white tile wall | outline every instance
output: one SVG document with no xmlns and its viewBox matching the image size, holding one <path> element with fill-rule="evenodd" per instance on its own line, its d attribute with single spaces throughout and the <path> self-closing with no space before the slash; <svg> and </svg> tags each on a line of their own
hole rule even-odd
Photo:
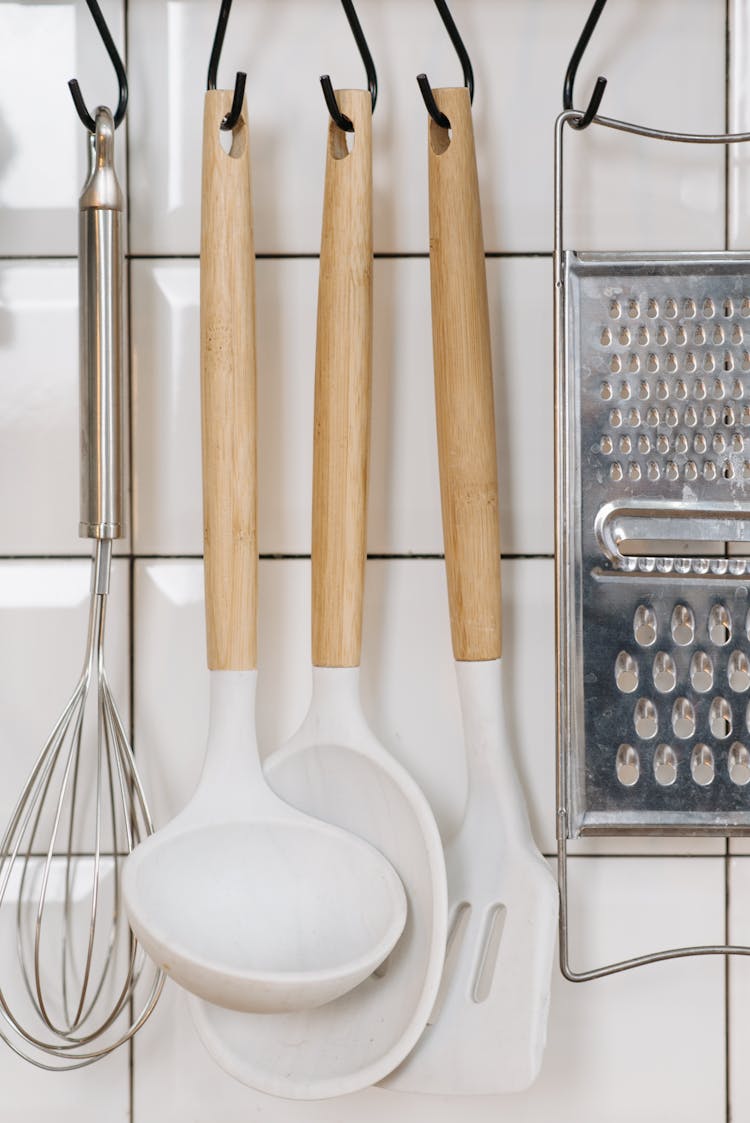
<svg viewBox="0 0 750 1123">
<path fill-rule="evenodd" d="M 80 668 L 89 571 L 77 529 L 76 214 L 85 161 L 85 141 L 64 83 L 75 74 L 90 106 L 114 96 L 114 80 L 83 0 L 0 1 L 0 535 L 0 821 Z M 132 623 L 135 744 L 157 822 L 164 822 L 191 795 L 202 759 L 207 705 L 202 605 L 197 318 L 201 99 L 218 0 L 103 0 L 118 45 L 127 43 L 132 97 L 127 127 L 118 133 L 119 172 L 129 191 L 131 533 L 115 566 L 107 655 L 115 692 L 129 721 Z M 721 960 L 671 963 L 579 987 L 554 977 L 548 1052 L 538 1084 L 523 1096 L 463 1100 L 410 1097 L 374 1090 L 337 1102 L 298 1106 L 253 1093 L 220 1072 L 199 1044 L 184 1005 L 171 988 L 133 1048 L 76 1075 L 42 1076 L 0 1047 L 2 1120 L 162 1123 L 258 1118 L 285 1123 L 433 1122 L 594 1123 L 720 1123 L 749 1116 L 750 1094 L 743 1059 L 750 1026 L 744 999 L 750 964 L 733 964 L 728 995 Z M 375 120 L 375 369 L 363 682 L 363 704 L 378 735 L 421 782 L 445 831 L 457 822 L 464 782 L 442 560 L 442 550 L 433 412 L 423 106 L 413 76 L 425 68 L 436 86 L 457 80 L 457 64 L 433 6 L 421 0 L 359 0 L 358 9 L 378 66 L 381 93 Z M 552 127 L 568 56 L 591 3 L 587 0 L 452 0 L 477 76 L 476 124 L 491 300 L 504 552 L 505 689 L 512 706 L 515 748 L 538 843 L 554 856 L 554 644 L 551 351 Z M 253 142 L 260 372 L 260 744 L 265 752 L 284 742 L 303 716 L 309 690 L 309 521 L 315 310 L 326 115 L 317 76 L 329 70 L 336 85 L 361 83 L 361 68 L 339 5 L 332 0 L 235 0 L 219 80 L 228 85 L 237 67 L 247 68 Z M 732 128 L 746 128 L 750 6 L 742 0 L 619 0 L 608 5 L 578 78 L 578 102 L 586 100 L 597 72 L 609 76 L 605 112 L 679 130 L 722 131 L 728 104 Z M 581 966 L 674 943 L 724 940 L 727 918 L 734 938 L 750 940 L 750 858 L 726 858 L 724 841 L 602 839 L 572 848 L 573 961 Z M 731 153 L 727 186 L 723 150 L 661 145 L 593 130 L 568 138 L 567 243 L 582 248 L 712 248 L 746 244 L 747 155 Z M 725 73 L 727 16 L 731 33 L 731 82 Z"/>
</svg>

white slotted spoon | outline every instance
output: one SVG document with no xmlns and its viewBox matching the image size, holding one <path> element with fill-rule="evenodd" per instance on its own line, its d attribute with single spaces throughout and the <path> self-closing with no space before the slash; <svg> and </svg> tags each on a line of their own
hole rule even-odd
<svg viewBox="0 0 750 1123">
<path fill-rule="evenodd" d="M 537 1075 L 544 1047 L 557 913 L 557 886 L 531 835 L 525 804 L 512 759 L 500 671 L 501 639 L 500 554 L 497 477 L 489 319 L 477 171 L 468 90 L 452 88 L 435 91 L 437 103 L 450 122 L 450 132 L 429 121 L 430 238 L 434 366 L 442 506 L 452 637 L 461 703 L 469 785 L 463 823 L 446 848 L 449 895 L 449 939 L 443 981 L 427 1027 L 417 1047 L 401 1067 L 382 1083 L 392 1089 L 440 1094 L 493 1094 L 525 1089 Z"/>
</svg>

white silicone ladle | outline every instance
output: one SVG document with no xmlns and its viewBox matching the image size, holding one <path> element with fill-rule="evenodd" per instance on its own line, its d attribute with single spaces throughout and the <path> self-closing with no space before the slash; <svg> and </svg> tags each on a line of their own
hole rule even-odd
<svg viewBox="0 0 750 1123">
<path fill-rule="evenodd" d="M 207 1000 L 235 1010 L 263 1012 L 294 1011 L 315 1007 L 345 994 L 374 971 L 390 952 L 405 926 L 406 904 L 403 886 L 387 859 L 361 838 L 295 810 L 271 791 L 263 776 L 255 740 L 256 621 L 257 589 L 254 286 L 249 142 L 245 104 L 228 154 L 220 143 L 219 125 L 231 106 L 232 92 L 208 91 L 205 100 L 201 256 L 201 360 L 207 645 L 210 674 L 210 725 L 205 763 L 198 789 L 184 811 L 135 850 L 125 866 L 123 888 L 130 924 L 149 955 L 183 987 Z"/>
</svg>

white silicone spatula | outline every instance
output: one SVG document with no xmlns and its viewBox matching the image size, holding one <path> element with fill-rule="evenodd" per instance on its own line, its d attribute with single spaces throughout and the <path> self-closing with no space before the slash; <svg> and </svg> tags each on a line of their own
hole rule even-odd
<svg viewBox="0 0 750 1123">
<path fill-rule="evenodd" d="M 329 125 L 318 303 L 315 410 L 312 556 L 313 692 L 308 715 L 290 742 L 267 760 L 266 772 L 273 789 L 296 806 L 364 837 L 390 860 L 403 882 L 408 904 L 407 924 L 385 967 L 347 995 L 318 1009 L 290 1015 L 241 1015 L 196 1001 L 190 1005 L 199 1035 L 214 1059 L 240 1081 L 275 1095 L 312 1100 L 354 1092 L 377 1081 L 402 1061 L 420 1035 L 437 993 L 445 948 L 447 900 L 443 853 L 436 823 L 422 791 L 379 741 L 367 723 L 358 694 L 365 564 L 365 528 L 371 370 L 372 235 L 371 98 L 369 91 L 345 90 L 335 94 L 341 109 L 355 125 L 349 139 L 333 122 Z"/>
<path fill-rule="evenodd" d="M 198 789 L 183 812 L 139 847 L 128 860 L 123 886 L 130 923 L 149 955 L 182 986 L 207 1000 L 237 1010 L 270 1012 L 307 1009 L 333 1000 L 369 976 L 391 950 L 405 925 L 406 903 L 402 884 L 388 861 L 362 838 L 297 811 L 273 793 L 264 778 L 255 741 L 256 621 L 257 587 L 254 286 L 249 143 L 245 105 L 228 154 L 220 143 L 219 125 L 231 106 L 232 92 L 208 91 L 205 102 L 201 266 L 201 373 L 203 440 L 205 576 L 208 663 L 210 670 L 210 724 L 205 763 Z"/>
<path fill-rule="evenodd" d="M 449 895 L 449 935 L 443 983 L 427 1027 L 415 1051 L 385 1083 L 394 1089 L 442 1094 L 488 1094 L 522 1090 L 534 1080 L 540 1066 L 545 1037 L 553 951 L 556 934 L 557 892 L 554 878 L 534 844 L 513 760 L 500 668 L 501 642 L 500 561 L 497 472 L 487 290 L 477 175 L 469 94 L 464 88 L 435 90 L 437 104 L 450 121 L 451 131 L 429 122 L 430 243 L 434 368 L 443 524 L 452 637 L 462 712 L 468 775 L 468 799 L 461 827 L 446 848 Z"/>
</svg>

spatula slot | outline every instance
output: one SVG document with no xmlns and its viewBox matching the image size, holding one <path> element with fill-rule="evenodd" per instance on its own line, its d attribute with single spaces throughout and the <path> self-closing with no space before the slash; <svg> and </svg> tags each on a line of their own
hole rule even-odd
<svg viewBox="0 0 750 1123">
<path fill-rule="evenodd" d="M 440 1016 L 447 992 L 455 972 L 460 950 L 467 932 L 471 913 L 471 905 L 467 901 L 463 901 L 454 907 L 449 918 L 446 952 L 441 983 L 434 1005 L 427 1023 L 428 1026 L 435 1024 Z"/>
<path fill-rule="evenodd" d="M 501 942 L 507 914 L 506 906 L 502 904 L 495 904 L 490 909 L 487 916 L 480 954 L 472 992 L 473 1002 L 480 1003 L 486 1000 L 490 994 L 498 961 Z"/>
</svg>

